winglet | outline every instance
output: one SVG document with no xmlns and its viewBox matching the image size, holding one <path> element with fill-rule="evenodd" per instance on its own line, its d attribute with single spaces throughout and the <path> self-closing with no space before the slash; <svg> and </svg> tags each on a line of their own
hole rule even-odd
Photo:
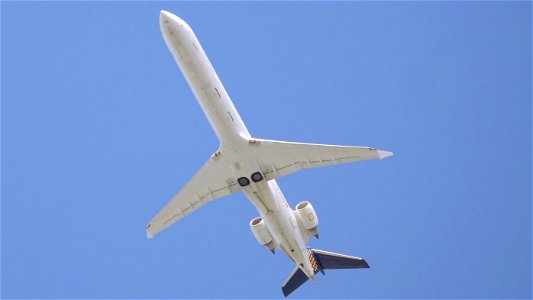
<svg viewBox="0 0 533 300">
<path fill-rule="evenodd" d="M 381 150 L 377 150 L 378 154 L 380 159 L 394 155 L 393 154 L 393 152 L 385 151 Z"/>
<path fill-rule="evenodd" d="M 151 224 L 149 224 L 146 226 L 146 230 L 147 238 L 150 239 L 154 237 L 149 231 L 149 228 Z"/>
</svg>

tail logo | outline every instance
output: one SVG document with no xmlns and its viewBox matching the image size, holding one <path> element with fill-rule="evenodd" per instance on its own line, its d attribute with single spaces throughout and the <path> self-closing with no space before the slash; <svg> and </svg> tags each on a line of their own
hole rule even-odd
<svg viewBox="0 0 533 300">
<path fill-rule="evenodd" d="M 311 249 L 308 249 L 308 257 L 311 264 L 314 272 L 317 273 L 319 270 L 319 268 L 313 252 Z"/>
</svg>

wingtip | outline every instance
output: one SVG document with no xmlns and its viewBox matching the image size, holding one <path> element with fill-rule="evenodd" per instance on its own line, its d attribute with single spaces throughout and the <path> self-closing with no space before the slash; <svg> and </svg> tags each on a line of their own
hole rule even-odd
<svg viewBox="0 0 533 300">
<path fill-rule="evenodd" d="M 363 263 L 365 264 L 365 268 L 370 268 L 369 264 L 368 263 L 365 259 L 362 259 Z"/>
<path fill-rule="evenodd" d="M 285 289 L 282 287 L 282 292 L 285 298 L 291 293 L 286 293 Z"/>
<path fill-rule="evenodd" d="M 380 159 L 394 155 L 394 153 L 392 152 L 380 150 L 377 150 L 378 154 Z"/>
<path fill-rule="evenodd" d="M 154 235 L 150 233 L 149 229 L 151 224 L 148 224 L 146 227 L 146 234 L 148 239 L 152 239 L 154 236 Z"/>
</svg>

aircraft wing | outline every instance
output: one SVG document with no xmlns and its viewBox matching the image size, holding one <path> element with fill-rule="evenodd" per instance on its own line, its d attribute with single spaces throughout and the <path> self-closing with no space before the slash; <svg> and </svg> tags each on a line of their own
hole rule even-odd
<svg viewBox="0 0 533 300">
<path fill-rule="evenodd" d="M 302 169 L 318 167 L 351 162 L 373 159 L 380 159 L 394 154 L 392 152 L 384 151 L 368 147 L 346 146 L 315 144 L 299 143 L 269 140 L 255 139 L 250 142 L 250 147 L 255 158 L 260 163 L 264 177 L 268 180 L 287 175 Z"/>
<path fill-rule="evenodd" d="M 148 237 L 152 237 L 159 232 L 195 210 L 199 208 L 208 202 L 240 190 L 240 187 L 234 178 L 228 160 L 217 152 L 210 158 L 185 186 L 182 190 L 173 197 L 170 201 L 150 222 L 146 227 Z"/>
</svg>

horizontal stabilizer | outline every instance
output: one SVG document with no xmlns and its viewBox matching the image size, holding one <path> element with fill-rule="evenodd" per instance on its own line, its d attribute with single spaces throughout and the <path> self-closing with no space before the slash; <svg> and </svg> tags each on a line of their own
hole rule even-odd
<svg viewBox="0 0 533 300">
<path fill-rule="evenodd" d="M 316 249 L 312 249 L 313 252 L 321 269 L 346 269 L 365 268 L 369 268 L 368 263 L 364 259 L 352 256 L 345 255 L 326 251 Z"/>
<path fill-rule="evenodd" d="M 316 249 L 309 249 L 309 259 L 314 270 L 315 274 L 319 272 L 325 273 L 322 270 L 331 269 L 346 269 L 369 268 L 368 264 L 364 259 L 357 257 L 340 254 Z M 282 287 L 283 294 L 286 297 L 302 285 L 309 279 L 305 273 L 297 266 L 290 275 Z"/>
<path fill-rule="evenodd" d="M 285 283 L 282 287 L 282 291 L 285 297 L 286 297 L 302 285 L 309 279 L 305 273 L 298 267 L 296 267 L 291 274 Z"/>
</svg>

